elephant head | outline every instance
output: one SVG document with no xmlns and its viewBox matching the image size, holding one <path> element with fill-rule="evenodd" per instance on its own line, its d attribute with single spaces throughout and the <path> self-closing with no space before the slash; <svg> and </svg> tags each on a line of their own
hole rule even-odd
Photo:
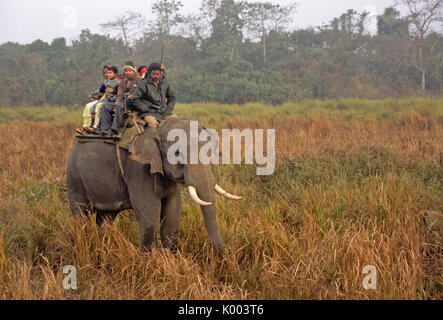
<svg viewBox="0 0 443 320">
<path fill-rule="evenodd" d="M 172 118 L 162 122 L 158 128 L 153 128 L 149 127 L 142 133 L 136 136 L 133 141 L 130 149 L 131 155 L 131 159 L 144 164 L 150 164 L 150 174 L 159 173 L 174 182 L 186 185 L 191 197 L 196 203 L 200 205 L 203 215 L 206 229 L 215 248 L 221 251 L 224 251 L 225 246 L 220 233 L 216 216 L 215 201 L 215 192 L 234 200 L 243 198 L 230 194 L 217 185 L 210 165 L 199 163 L 191 165 L 189 148 L 191 135 L 190 130 L 190 119 L 180 118 Z M 168 133 L 173 129 L 180 129 L 186 133 L 188 150 L 187 156 L 181 158 L 182 160 L 172 164 L 168 159 L 168 151 L 176 141 L 168 141 Z M 206 129 L 198 125 L 198 133 Z M 201 144 L 198 148 L 200 151 Z"/>
</svg>

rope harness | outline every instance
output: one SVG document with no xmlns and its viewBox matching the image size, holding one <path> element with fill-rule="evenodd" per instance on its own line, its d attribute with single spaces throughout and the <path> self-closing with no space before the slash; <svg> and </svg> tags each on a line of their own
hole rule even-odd
<svg viewBox="0 0 443 320">
<path fill-rule="evenodd" d="M 127 181 L 124 172 L 123 166 L 121 160 L 121 156 L 119 143 L 118 139 L 115 143 L 116 148 L 116 152 L 117 160 L 119 166 L 123 179 L 127 185 Z"/>
<path fill-rule="evenodd" d="M 127 182 L 124 171 L 123 166 L 121 160 L 121 155 L 120 151 L 119 140 L 116 140 L 115 143 L 116 147 L 116 151 L 117 161 L 123 178 L 126 184 L 127 184 Z M 137 118 L 136 114 L 131 112 L 130 114 L 129 112 L 130 120 L 131 118 L 133 124 L 136 128 L 139 134 L 140 134 L 144 131 L 144 127 L 142 126 L 140 127 L 137 121 Z M 129 122 L 125 122 L 125 124 L 123 128 L 123 130 L 127 127 L 127 123 Z"/>
</svg>

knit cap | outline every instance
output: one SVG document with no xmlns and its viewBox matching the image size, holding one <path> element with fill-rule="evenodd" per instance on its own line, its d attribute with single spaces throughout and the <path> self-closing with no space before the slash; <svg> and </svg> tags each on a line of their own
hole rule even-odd
<svg viewBox="0 0 443 320">
<path fill-rule="evenodd" d="M 132 70 L 137 73 L 137 71 L 135 67 L 133 62 L 131 61 L 126 61 L 125 64 L 124 69 L 127 69 L 128 68 Z"/>
</svg>

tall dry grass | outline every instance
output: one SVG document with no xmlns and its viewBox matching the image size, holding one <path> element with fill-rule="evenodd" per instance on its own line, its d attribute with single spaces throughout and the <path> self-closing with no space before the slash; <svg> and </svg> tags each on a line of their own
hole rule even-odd
<svg viewBox="0 0 443 320">
<path fill-rule="evenodd" d="M 98 228 L 93 217 L 76 220 L 69 216 L 65 191 L 65 166 L 74 142 L 72 138 L 74 123 L 59 121 L 22 123 L 12 122 L 0 125 L 0 298 L 5 299 L 437 299 L 443 298 L 443 253 L 442 249 L 443 215 L 443 116 L 433 109 L 429 114 L 423 113 L 423 105 L 412 105 L 398 117 L 372 119 L 325 117 L 321 114 L 286 114 L 257 106 L 255 115 L 250 118 L 234 111 L 231 117 L 206 118 L 215 128 L 276 128 L 276 170 L 272 176 L 255 176 L 255 166 L 221 165 L 213 168 L 217 179 L 228 191 L 245 195 L 246 199 L 237 203 L 218 197 L 217 206 L 222 235 L 229 247 L 229 254 L 223 259 L 215 255 L 204 227 L 200 210 L 184 193 L 178 252 L 174 254 L 160 249 L 147 253 L 140 252 L 137 224 L 130 211 L 123 212 L 113 224 Z M 78 270 L 78 290 L 64 290 L 62 267 L 73 264 Z M 378 278 L 377 290 L 365 290 L 362 284 L 365 265 L 376 265 Z M 207 106 L 208 114 L 221 106 Z"/>
</svg>

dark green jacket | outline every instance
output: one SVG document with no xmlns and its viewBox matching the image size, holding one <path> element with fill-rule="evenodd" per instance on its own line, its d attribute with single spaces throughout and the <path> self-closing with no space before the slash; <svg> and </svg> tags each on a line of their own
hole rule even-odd
<svg viewBox="0 0 443 320">
<path fill-rule="evenodd" d="M 139 81 L 131 100 L 131 109 L 140 113 L 140 117 L 143 117 L 147 115 L 151 115 L 160 120 L 165 116 L 172 114 L 172 111 L 175 105 L 176 99 L 175 94 L 166 80 L 161 79 L 157 87 L 149 77 Z"/>
</svg>

